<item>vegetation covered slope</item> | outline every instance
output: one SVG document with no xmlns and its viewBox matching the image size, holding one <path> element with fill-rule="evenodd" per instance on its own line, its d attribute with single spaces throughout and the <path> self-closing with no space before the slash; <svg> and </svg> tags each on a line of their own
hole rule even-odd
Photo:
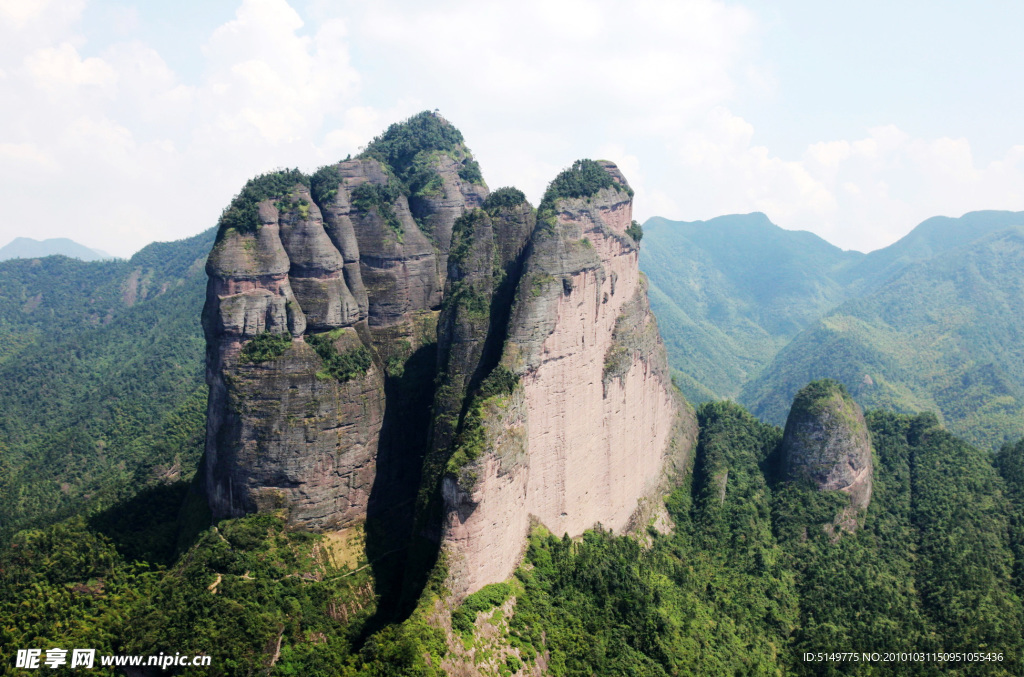
<svg viewBox="0 0 1024 677">
<path fill-rule="evenodd" d="M 863 254 L 841 250 L 809 232 L 784 230 L 771 223 L 763 213 L 719 217 L 705 222 L 675 222 L 656 217 L 645 222 L 640 265 L 650 281 L 650 303 L 658 318 L 676 380 L 689 400 L 696 402 L 726 397 L 735 398 L 746 381 L 759 373 L 789 340 L 845 297 L 844 285 L 835 279 L 842 268 L 863 259 Z"/>
<path fill-rule="evenodd" d="M 842 381 L 862 406 L 902 411 L 933 411 L 953 431 L 975 444 L 994 447 L 1024 435 L 1024 342 L 1021 335 L 1024 318 L 1024 228 L 996 232 L 930 260 L 906 268 L 901 274 L 865 297 L 846 302 L 809 327 L 784 348 L 765 371 L 745 387 L 740 399 L 760 418 L 777 423 L 783 420 L 794 392 L 811 379 L 829 377 Z"/>
<path fill-rule="evenodd" d="M 692 223 L 650 219 L 640 264 L 651 280 L 651 302 L 663 330 L 676 383 L 694 401 L 722 398 L 738 399 L 768 421 L 781 424 L 796 389 L 816 378 L 834 378 L 846 384 L 861 405 L 905 411 L 935 411 L 950 428 L 973 442 L 993 447 L 1024 434 L 1019 366 L 1020 284 L 1019 230 L 1024 212 L 982 211 L 956 218 L 938 217 L 926 220 L 898 242 L 867 255 L 839 250 L 808 233 L 785 231 L 770 224 L 763 215 L 732 216 Z"/>
<path fill-rule="evenodd" d="M 827 528 L 849 497 L 775 479 L 781 431 L 759 422 L 734 404 L 709 402 L 699 412 L 701 435 L 692 478 L 668 499 L 676 529 L 671 535 L 650 534 L 654 544 L 646 550 L 630 539 L 593 531 L 577 542 L 536 531 L 517 581 L 524 587 L 509 615 L 508 640 L 521 657 L 544 656 L 549 675 L 791 674 L 1020 674 L 1024 613 L 1010 574 L 1021 563 L 1006 529 L 1016 514 L 1003 493 L 1020 475 L 1000 479 L 988 453 L 964 443 L 940 428 L 933 417 L 870 412 L 868 422 L 877 456 L 875 495 L 858 532 L 839 534 Z M 997 661 L 968 664 L 960 661 L 874 662 L 805 661 L 804 654 L 838 650 L 839 646 L 855 652 L 999 652 Z"/>
<path fill-rule="evenodd" d="M 0 392 L 0 537 L 4 541 L 16 528 L 47 523 L 79 511 L 87 504 L 97 506 L 135 492 L 139 486 L 159 479 L 170 481 L 195 472 L 204 428 L 205 388 L 201 366 L 204 346 L 198 319 L 204 292 L 203 262 L 214 237 L 212 230 L 181 242 L 152 244 L 127 261 L 87 263 L 62 257 L 16 260 L 0 263 L 0 377 L 5 385 Z"/>
</svg>

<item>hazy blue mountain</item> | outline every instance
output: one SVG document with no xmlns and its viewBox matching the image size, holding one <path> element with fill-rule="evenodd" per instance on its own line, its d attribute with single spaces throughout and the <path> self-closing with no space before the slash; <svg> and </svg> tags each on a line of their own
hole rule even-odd
<svg viewBox="0 0 1024 677">
<path fill-rule="evenodd" d="M 857 289 L 870 289 L 889 280 L 910 264 L 931 259 L 945 252 L 973 241 L 990 233 L 1012 227 L 1024 225 L 1024 212 L 1017 212 L 989 210 L 970 212 L 958 218 L 938 216 L 927 219 L 898 241 L 884 248 L 876 250 L 839 272 L 836 279 Z"/>
<path fill-rule="evenodd" d="M 994 232 L 928 260 L 910 265 L 867 296 L 847 301 L 802 332 L 776 356 L 771 365 L 745 387 L 740 398 L 758 416 L 774 424 L 784 420 L 794 393 L 808 381 L 829 376 L 843 382 L 862 406 L 899 411 L 934 411 L 951 431 L 978 445 L 993 446 L 1024 436 L 1024 227 Z"/>
<path fill-rule="evenodd" d="M 708 221 L 680 222 L 654 217 L 645 223 L 640 265 L 650 281 L 650 299 L 666 343 L 677 382 L 691 401 L 737 396 L 744 383 L 762 370 L 779 350 L 800 331 L 845 298 L 846 287 L 836 279 L 840 271 L 866 258 L 863 253 L 841 250 L 808 231 L 787 231 L 771 223 L 763 213 L 717 217 Z"/>
<path fill-rule="evenodd" d="M 6 245 L 0 248 L 0 261 L 17 258 L 39 258 L 54 255 L 61 255 L 86 261 L 108 260 L 115 258 L 104 251 L 87 247 L 66 238 L 53 238 L 39 241 L 32 238 L 18 237 Z"/>
</svg>

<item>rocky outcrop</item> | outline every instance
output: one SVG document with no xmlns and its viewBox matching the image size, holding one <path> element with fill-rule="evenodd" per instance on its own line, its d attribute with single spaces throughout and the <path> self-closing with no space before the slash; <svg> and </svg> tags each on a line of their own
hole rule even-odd
<svg viewBox="0 0 1024 677">
<path fill-rule="evenodd" d="M 265 175 L 249 182 L 224 213 L 207 268 L 209 279 L 203 325 L 207 339 L 207 381 L 210 386 L 205 465 L 206 493 L 215 518 L 268 509 L 286 509 L 291 522 L 317 528 L 344 526 L 366 518 L 371 502 L 385 507 L 392 495 L 377 485 L 381 459 L 390 485 L 417 485 L 423 450 L 414 448 L 425 435 L 401 428 L 399 409 L 425 399 L 416 393 L 432 386 L 433 372 L 423 372 L 424 349 L 433 367 L 434 322 L 441 303 L 445 275 L 438 267 L 447 256 L 454 219 L 484 202 L 487 186 L 460 179 L 459 168 L 472 161 L 457 131 L 437 116 L 425 114 L 391 128 L 360 157 L 323 168 L 311 177 L 292 170 Z M 415 167 L 417 180 L 433 188 L 415 197 L 401 177 L 408 176 Z M 426 132 L 410 146 L 409 128 L 415 122 Z M 404 372 L 408 360 L 416 360 L 415 379 Z M 436 243 L 436 232 L 446 233 L 442 248 Z M 419 221 L 432 228 L 430 237 L 420 230 Z M 394 425 L 387 429 L 389 405 Z"/>
<path fill-rule="evenodd" d="M 382 164 L 374 159 L 357 159 L 340 163 L 333 167 L 336 174 L 331 197 L 324 200 L 333 241 L 358 254 L 360 284 L 367 308 L 370 327 L 390 326 L 406 321 L 413 312 L 440 306 L 442 288 L 437 269 L 437 253 L 431 242 L 423 235 L 411 213 L 407 199 Z"/>
<path fill-rule="evenodd" d="M 287 508 L 293 521 L 320 527 L 349 522 L 364 514 L 374 475 L 374 460 L 384 405 L 382 372 L 374 366 L 344 381 L 322 375 L 323 358 L 303 340 L 307 333 L 347 327 L 332 339 L 335 350 L 344 355 L 364 346 L 353 325 L 366 322 L 344 277 L 344 259 L 325 232 L 321 215 L 306 185 L 297 182 L 276 196 L 233 207 L 251 209 L 258 220 L 254 229 L 223 228 L 207 262 L 208 286 L 203 325 L 207 336 L 207 381 L 210 387 L 205 472 L 208 499 L 215 517 L 235 516 L 262 509 Z M 243 347 L 264 336 L 285 336 L 272 355 L 247 355 Z"/>
<path fill-rule="evenodd" d="M 281 239 L 290 264 L 288 275 L 295 298 L 305 316 L 308 329 L 315 331 L 350 326 L 360 319 L 360 310 L 343 274 L 345 263 L 343 256 L 327 235 L 319 208 L 312 200 L 309 189 L 299 183 L 289 197 L 275 205 L 261 203 L 261 208 L 269 212 L 271 218 L 277 216 Z"/>
<path fill-rule="evenodd" d="M 632 193 L 618 169 L 610 163 L 579 164 L 555 181 L 543 202 L 508 327 L 501 362 L 466 415 L 462 434 L 441 486 L 447 509 L 445 541 L 452 590 L 464 595 L 486 584 L 507 578 L 518 564 L 531 517 L 555 532 L 575 536 L 598 524 L 620 532 L 629 525 L 643 499 L 655 495 L 665 482 L 666 466 L 676 467 L 692 445 L 692 413 L 680 406 L 668 375 L 666 359 L 637 265 L 638 246 L 625 232 L 632 221 Z M 582 194 L 559 195 L 559 184 L 573 184 L 573 173 L 595 172 L 600 186 Z M 691 439 L 673 443 L 673 434 L 688 429 Z"/>
<path fill-rule="evenodd" d="M 375 476 L 376 453 L 384 411 L 384 377 L 379 367 L 371 363 L 365 373 L 342 382 L 322 373 L 323 358 L 302 339 L 292 341 L 281 356 L 258 364 L 242 358 L 231 366 L 221 405 L 223 416 L 213 449 L 217 455 L 208 470 L 210 482 L 208 489 L 209 501 L 222 517 L 285 508 L 291 521 L 323 529 L 363 520 Z M 353 327 L 336 331 L 331 343 L 339 355 L 365 348 Z"/>
<path fill-rule="evenodd" d="M 488 195 L 488 191 L 479 174 L 479 168 L 468 153 L 460 151 L 452 153 L 436 153 L 428 164 L 428 171 L 434 178 L 410 198 L 411 209 L 426 231 L 430 233 L 439 251 L 438 269 L 443 277 L 448 269 L 447 254 L 451 248 L 451 242 L 455 221 L 468 210 L 482 207 Z"/>
<path fill-rule="evenodd" d="M 848 530 L 856 529 L 855 512 L 868 507 L 872 492 L 872 450 L 869 435 L 862 411 L 839 382 L 829 380 L 814 381 L 799 391 L 790 410 L 785 429 L 781 448 L 785 478 L 790 481 L 810 483 L 820 491 L 841 491 L 849 495 L 851 509 L 842 515 L 838 525 Z"/>
<path fill-rule="evenodd" d="M 484 209 L 475 209 L 457 220 L 454 226 L 445 301 L 438 323 L 439 386 L 434 402 L 427 484 L 434 485 L 451 450 L 468 395 L 497 364 L 504 341 L 514 291 L 521 274 L 523 253 L 536 224 L 535 213 L 519 190 L 503 188 Z"/>
</svg>

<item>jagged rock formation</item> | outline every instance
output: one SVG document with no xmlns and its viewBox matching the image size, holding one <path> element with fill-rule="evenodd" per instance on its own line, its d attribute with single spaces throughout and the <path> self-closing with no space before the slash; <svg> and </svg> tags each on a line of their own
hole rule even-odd
<svg viewBox="0 0 1024 677">
<path fill-rule="evenodd" d="M 226 211 L 208 264 L 209 284 L 204 318 L 210 391 L 205 471 L 206 492 L 216 518 L 284 508 L 291 522 L 315 528 L 343 527 L 367 519 L 368 548 L 376 533 L 389 542 L 377 552 L 392 552 L 417 533 L 419 547 L 446 554 L 450 588 L 459 596 L 509 576 L 518 564 L 531 519 L 573 537 L 598 524 L 618 531 L 644 523 L 671 473 L 682 469 L 695 434 L 695 419 L 671 385 L 663 346 L 647 301 L 632 224 L 632 191 L 614 163 L 581 161 L 555 179 L 537 211 L 512 187 L 489 193 L 458 132 L 437 116 L 426 112 L 390 129 L 360 156 L 321 169 L 310 178 L 291 170 L 251 181 Z"/>
<path fill-rule="evenodd" d="M 787 419 L 781 448 L 785 478 L 792 481 L 810 482 L 821 491 L 841 491 L 849 495 L 851 511 L 845 511 L 837 524 L 848 530 L 856 529 L 854 513 L 867 507 L 871 499 L 873 470 L 871 443 L 862 411 L 840 383 L 828 379 L 812 382 L 798 392 Z"/>
<path fill-rule="evenodd" d="M 225 211 L 207 266 L 209 280 L 203 324 L 207 339 L 207 380 L 210 387 L 205 469 L 207 497 L 215 517 L 236 516 L 261 509 L 288 508 L 290 521 L 317 528 L 341 526 L 365 519 L 377 475 L 385 413 L 388 374 L 399 375 L 418 350 L 431 350 L 445 276 L 439 267 L 446 256 L 451 227 L 459 213 L 481 204 L 488 191 L 480 179 L 459 177 L 459 167 L 472 162 L 457 130 L 435 115 L 422 114 L 378 137 L 362 156 L 325 167 L 310 178 L 293 169 L 253 179 Z M 265 334 L 291 337 L 290 344 L 249 354 L 245 351 Z M 393 463 L 400 473 L 395 482 L 416 485 L 420 476 Z M 409 435 L 383 432 L 392 449 L 402 447 Z M 423 233 L 419 223 L 442 235 L 443 247 Z M 331 370 L 331 364 L 359 363 L 356 369 Z M 418 193 L 401 180 L 402 175 L 420 183 Z M 425 133 L 409 140 L 410 127 Z"/>
</svg>

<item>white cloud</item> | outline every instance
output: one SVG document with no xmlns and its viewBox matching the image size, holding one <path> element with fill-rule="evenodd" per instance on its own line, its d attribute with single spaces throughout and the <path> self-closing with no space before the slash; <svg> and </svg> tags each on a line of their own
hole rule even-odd
<svg viewBox="0 0 1024 677">
<path fill-rule="evenodd" d="M 112 45 L 103 52 L 104 61 L 116 72 L 118 93 L 116 111 L 119 118 L 161 125 L 166 129 L 177 129 L 193 110 L 198 88 L 183 83 L 155 50 L 139 41 L 132 40 Z"/>
<path fill-rule="evenodd" d="M 82 13 L 85 7 L 85 0 L 0 0 L 0 59 L 7 65 L 20 64 L 25 55 L 37 48 L 45 46 L 55 46 L 63 40 L 71 38 L 74 45 L 80 45 L 81 37 L 74 34 L 74 27 L 80 22 Z"/>
<path fill-rule="evenodd" d="M 17 170 L 12 178 L 19 172 L 25 169 L 36 169 L 53 170 L 58 166 L 52 157 L 32 143 L 0 143 L 0 162 L 2 166 Z"/>
<path fill-rule="evenodd" d="M 51 0 L 16 15 L 24 29 L 0 51 L 0 68 L 12 76 L 0 81 L 0 92 L 15 105 L 0 114 L 11 147 L 36 150 L 62 177 L 81 232 L 96 233 L 88 244 L 124 253 L 151 238 L 185 236 L 213 224 L 222 207 L 249 176 L 279 166 L 315 167 L 354 152 L 390 124 L 422 109 L 438 107 L 462 129 L 494 186 L 518 184 L 536 201 L 552 176 L 580 156 L 598 156 L 608 143 L 629 172 L 642 156 L 636 138 L 655 144 L 699 116 L 704 106 L 721 104 L 742 82 L 735 75 L 755 26 L 750 12 L 711 0 L 644 0 L 628 9 L 609 0 L 507 4 L 448 0 L 429 6 L 397 2 L 317 4 L 312 26 L 284 0 L 242 0 L 233 18 L 211 32 L 202 49 L 204 68 L 201 78 L 184 82 L 153 47 L 130 37 L 143 20 L 137 12 L 123 12 L 113 32 L 126 38 L 105 46 L 91 44 L 79 33 L 82 0 Z M 22 187 L 6 200 L 20 220 L 33 219 L 46 185 Z M 646 178 L 655 164 L 645 161 L 645 177 L 630 177 L 648 204 L 668 209 L 674 202 L 667 191 Z M 69 219 L 54 218 L 42 227 L 58 228 Z"/>
<path fill-rule="evenodd" d="M 957 216 L 975 209 L 1024 209 L 1024 149 L 1015 146 L 1001 159 L 981 167 L 977 166 L 968 140 L 944 138 L 930 139 L 915 138 L 893 125 L 871 128 L 865 137 L 852 140 L 835 140 L 810 144 L 800 159 L 786 160 L 753 143 L 754 126 L 723 109 L 712 111 L 702 123 L 681 136 L 674 180 L 695 188 L 686 192 L 686 198 L 674 195 L 688 213 L 684 218 L 708 218 L 719 214 L 762 211 L 784 228 L 811 230 L 842 247 L 868 251 L 888 244 L 924 219 L 939 214 Z"/>
<path fill-rule="evenodd" d="M 814 162 L 824 168 L 834 169 L 838 167 L 840 163 L 850 157 L 851 151 L 851 146 L 849 142 L 845 141 L 833 141 L 831 142 L 819 142 L 809 146 L 806 153 L 806 157 Z"/>
<path fill-rule="evenodd" d="M 670 214 L 678 212 L 678 205 L 674 199 L 661 189 L 656 188 L 652 189 L 639 157 L 630 153 L 622 144 L 608 144 L 598 149 L 597 157 L 603 159 L 613 159 L 626 177 L 635 193 L 634 198 L 635 204 L 642 204 L 648 214 Z"/>
<path fill-rule="evenodd" d="M 0 0 L 0 16 L 20 27 L 43 14 L 47 8 L 47 6 L 52 4 L 50 0 Z"/>
<path fill-rule="evenodd" d="M 404 63 L 425 89 L 447 104 L 454 94 L 474 93 L 485 106 L 504 109 L 507 104 L 516 104 L 510 115 L 550 117 L 555 124 L 574 110 L 585 116 L 589 105 L 604 119 L 611 115 L 637 115 L 650 120 L 668 120 L 708 101 L 718 101 L 737 86 L 732 71 L 754 26 L 750 12 L 708 0 L 681 2 L 646 0 L 625 8 L 619 3 L 604 1 L 551 3 L 544 0 L 529 0 L 513 5 L 449 0 L 410 8 L 407 3 L 385 2 L 368 3 L 359 20 L 360 32 L 372 37 L 372 56 Z"/>
<path fill-rule="evenodd" d="M 356 99 L 360 77 L 349 61 L 347 27 L 343 21 L 330 18 L 307 30 L 298 14 L 283 0 L 244 0 L 232 19 L 211 33 L 204 47 L 205 70 L 194 82 L 183 82 L 154 48 L 130 36 L 140 18 L 129 11 L 117 30 L 130 35 L 107 45 L 90 45 L 79 32 L 82 3 L 75 0 L 53 0 L 28 7 L 6 2 L 0 10 L 0 54 L 0 92 L 6 104 L 0 111 L 0 174 L 10 179 L 0 190 L 10 213 L 7 228 L 20 229 L 29 223 L 42 236 L 68 236 L 68 224 L 75 223 L 74 239 L 124 256 L 155 239 L 179 239 L 214 225 L 222 207 L 250 176 L 282 165 L 311 169 L 355 150 L 367 136 L 326 135 L 338 125 L 374 117 Z M 375 118 L 373 127 L 354 125 L 367 135 L 380 132 Z M 53 202 L 53 185 L 61 185 L 61 201 Z M 0 233 L 0 241 L 15 236 L 13 231 Z M 37 205 L 48 204 L 44 219 Z"/>
<path fill-rule="evenodd" d="M 176 62 L 139 38 L 146 7 L 113 9 L 107 44 L 83 33 L 84 0 L 0 0 L 0 176 L 0 194 L 8 213 L 0 243 L 27 226 L 46 236 L 70 235 L 96 247 L 126 255 L 151 240 L 184 237 L 213 225 L 222 208 L 248 177 L 278 167 L 297 166 L 309 170 L 356 152 L 391 123 L 436 106 L 463 131 L 491 186 L 517 185 L 536 203 L 554 175 L 579 157 L 603 157 L 618 162 L 637 191 L 636 217 L 709 218 L 720 214 L 762 210 L 783 227 L 810 229 L 842 246 L 866 249 L 887 244 L 927 216 L 985 208 L 1024 209 L 1024 146 L 1015 146 L 994 161 L 980 164 L 967 138 L 927 138 L 889 124 L 871 127 L 857 138 L 808 139 L 803 152 L 787 157 L 758 140 L 759 118 L 732 113 L 739 98 L 777 97 L 778 77 L 757 51 L 762 28 L 746 8 L 716 0 L 639 0 L 628 7 L 611 0 L 525 0 L 515 4 L 444 0 L 426 4 L 389 0 L 371 2 L 311 0 L 302 16 L 286 0 L 240 0 L 234 15 L 190 48 L 203 59 L 197 72 L 184 76 L 169 65 Z M 60 185 L 61 201 L 53 201 L 53 186 Z"/>
<path fill-rule="evenodd" d="M 38 86 L 52 91 L 68 87 L 89 86 L 111 86 L 116 80 L 116 73 L 110 65 L 100 58 L 91 57 L 83 60 L 73 45 L 67 42 L 54 47 L 48 47 L 37 50 L 27 56 L 24 62 L 29 74 Z"/>
<path fill-rule="evenodd" d="M 613 142 L 638 154 L 643 144 L 658 144 L 683 130 L 709 106 L 719 105 L 744 84 L 742 64 L 757 26 L 750 11 L 711 0 L 644 0 L 627 7 L 609 0 L 557 3 L 535 0 L 511 4 L 448 0 L 422 5 L 383 1 L 352 6 L 353 33 L 359 35 L 358 54 L 367 82 L 397 81 L 428 108 L 437 108 L 460 127 L 482 163 L 489 182 L 495 185 L 519 184 L 535 202 L 554 173 L 579 157 L 595 156 L 601 146 Z"/>
</svg>

